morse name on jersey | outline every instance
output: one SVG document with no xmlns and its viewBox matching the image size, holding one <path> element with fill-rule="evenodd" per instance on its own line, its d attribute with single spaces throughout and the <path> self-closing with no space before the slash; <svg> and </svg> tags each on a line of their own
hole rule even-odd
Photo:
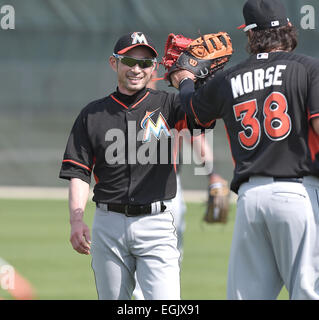
<svg viewBox="0 0 319 320">
<path fill-rule="evenodd" d="M 239 74 L 231 79 L 231 83 L 232 91 L 234 99 L 235 99 L 242 95 L 252 93 L 253 91 L 257 91 L 262 90 L 268 87 L 275 86 L 282 86 L 282 81 L 283 71 L 286 69 L 287 65 L 278 65 L 274 66 L 271 66 L 265 69 L 261 68 L 246 72 L 242 74 Z"/>
</svg>

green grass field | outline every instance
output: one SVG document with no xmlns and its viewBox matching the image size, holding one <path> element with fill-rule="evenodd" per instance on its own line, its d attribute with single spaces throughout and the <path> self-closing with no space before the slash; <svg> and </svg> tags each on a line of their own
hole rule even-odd
<svg viewBox="0 0 319 320">
<path fill-rule="evenodd" d="M 37 299 L 57 300 L 72 299 L 97 299 L 94 282 L 93 272 L 90 265 L 92 258 L 77 253 L 72 249 L 69 238 L 68 203 L 63 200 L 2 200 L 0 202 L 0 256 L 14 266 L 17 271 L 28 279 L 35 288 Z M 235 216 L 234 207 L 231 213 L 229 223 L 225 225 L 205 225 L 201 220 L 204 209 L 202 204 L 188 203 L 186 218 L 186 231 L 184 235 L 184 256 L 182 264 L 181 281 L 182 299 L 199 300 L 222 300 L 226 298 L 227 264 Z M 90 202 L 87 208 L 85 218 L 88 225 L 92 225 L 94 210 L 94 204 Z M 0 288 L 0 296 L 10 300 L 10 297 L 5 291 Z M 285 288 L 278 299 L 287 299 L 288 295 Z"/>
</svg>

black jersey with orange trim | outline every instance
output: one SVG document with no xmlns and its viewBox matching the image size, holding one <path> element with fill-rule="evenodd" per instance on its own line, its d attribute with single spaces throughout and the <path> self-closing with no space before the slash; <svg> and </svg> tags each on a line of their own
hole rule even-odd
<svg viewBox="0 0 319 320">
<path fill-rule="evenodd" d="M 214 119 L 222 118 L 225 124 L 235 165 L 234 175 L 231 185 L 232 191 L 237 192 L 240 185 L 251 176 L 258 175 L 274 177 L 300 177 L 311 174 L 311 157 L 308 145 L 309 128 L 307 112 L 310 111 L 310 117 L 319 114 L 319 65 L 318 60 L 307 56 L 285 52 L 275 52 L 271 53 L 263 53 L 251 56 L 243 62 L 218 74 L 204 86 L 194 93 L 194 86 L 191 80 L 186 80 L 181 84 L 180 93 L 184 108 L 187 113 L 199 122 L 206 123 Z"/>
<path fill-rule="evenodd" d="M 155 201 L 171 199 L 176 195 L 176 174 L 174 168 L 174 146 L 176 141 L 175 136 L 178 131 L 188 128 L 191 135 L 194 129 L 202 129 L 194 122 L 188 121 L 185 113 L 181 107 L 178 95 L 158 90 L 144 89 L 132 96 L 124 95 L 117 91 L 106 97 L 91 103 L 83 109 L 74 123 L 66 148 L 60 174 L 60 178 L 68 179 L 79 178 L 90 184 L 92 172 L 96 181 L 93 200 L 97 202 L 110 203 L 137 204 L 147 204 Z"/>
</svg>

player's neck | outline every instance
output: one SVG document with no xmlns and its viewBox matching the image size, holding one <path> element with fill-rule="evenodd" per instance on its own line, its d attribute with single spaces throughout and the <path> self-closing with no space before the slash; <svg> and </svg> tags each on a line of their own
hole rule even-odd
<svg viewBox="0 0 319 320">
<path fill-rule="evenodd" d="M 115 92 L 115 96 L 123 102 L 127 104 L 130 104 L 139 99 L 146 93 L 146 89 L 145 87 L 142 89 L 138 91 L 137 91 L 133 94 L 129 94 L 121 92 L 117 86 L 117 91 Z"/>
</svg>

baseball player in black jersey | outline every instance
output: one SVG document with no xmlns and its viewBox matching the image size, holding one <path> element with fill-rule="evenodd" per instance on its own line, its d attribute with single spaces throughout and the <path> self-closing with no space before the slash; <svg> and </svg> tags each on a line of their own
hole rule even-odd
<svg viewBox="0 0 319 320">
<path fill-rule="evenodd" d="M 312 258 L 315 233 L 314 217 L 310 201 L 302 180 L 311 174 L 311 155 L 307 144 L 309 131 L 308 116 L 308 109 L 318 108 L 319 94 L 319 82 L 318 61 L 307 56 L 291 53 L 297 44 L 296 32 L 286 15 L 285 9 L 280 0 L 248 0 L 244 6 L 243 13 L 245 20 L 244 30 L 248 37 L 250 56 L 247 60 L 229 69 L 219 73 L 203 87 L 194 91 L 193 75 L 186 70 L 174 72 L 171 78 L 175 87 L 179 87 L 182 104 L 188 114 L 202 123 L 221 118 L 225 123 L 235 164 L 234 175 L 231 185 L 232 190 L 238 194 L 236 220 L 229 262 L 227 293 L 228 299 L 275 299 L 284 284 L 288 290 L 290 299 L 319 299 L 318 276 L 319 271 Z"/>
<path fill-rule="evenodd" d="M 146 299 L 180 299 L 179 252 L 177 248 L 177 238 L 170 206 L 171 200 L 176 195 L 176 175 L 174 169 L 174 153 L 172 148 L 175 131 L 187 128 L 191 130 L 199 127 L 193 120 L 189 121 L 181 107 L 178 97 L 174 94 L 146 88 L 156 64 L 157 52 L 150 38 L 141 32 L 134 32 L 123 36 L 116 43 L 113 54 L 109 59 L 110 66 L 117 74 L 118 86 L 115 92 L 104 98 L 92 102 L 81 111 L 73 126 L 67 145 L 60 174 L 61 178 L 70 179 L 69 199 L 71 230 L 71 242 L 74 249 L 80 253 L 92 255 L 92 262 L 99 299 L 130 299 L 135 285 L 134 272 Z M 88 227 L 83 221 L 83 215 L 87 201 L 92 172 L 96 180 L 93 199 L 97 205 L 92 231 L 92 244 Z"/>
</svg>

